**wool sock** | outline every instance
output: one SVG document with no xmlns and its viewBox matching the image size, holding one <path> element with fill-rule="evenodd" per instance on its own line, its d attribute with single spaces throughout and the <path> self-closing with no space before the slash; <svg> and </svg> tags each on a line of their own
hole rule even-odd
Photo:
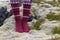
<svg viewBox="0 0 60 40">
<path fill-rule="evenodd" d="M 30 30 L 28 24 L 28 18 L 30 13 L 31 5 L 31 0 L 24 0 L 23 3 L 23 16 L 22 21 L 23 31 L 25 32 L 29 32 Z"/>
<path fill-rule="evenodd" d="M 20 8 L 19 0 L 9 0 L 11 1 L 11 5 L 14 16 L 15 21 L 16 23 L 16 27 L 15 31 L 18 32 L 23 32 L 22 23 L 21 25 L 22 21 L 21 23 L 20 13 L 19 6 Z"/>
</svg>

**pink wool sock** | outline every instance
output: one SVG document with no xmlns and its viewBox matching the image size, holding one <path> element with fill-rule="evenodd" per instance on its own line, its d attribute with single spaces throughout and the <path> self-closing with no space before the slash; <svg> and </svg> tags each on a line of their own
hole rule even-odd
<svg viewBox="0 0 60 40">
<path fill-rule="evenodd" d="M 20 8 L 19 3 L 15 4 L 11 4 L 12 9 L 14 16 L 16 23 L 16 30 L 15 28 L 16 32 L 23 32 L 22 24 L 20 23 L 22 23 L 20 17 L 19 8 L 19 6 Z"/>
<path fill-rule="evenodd" d="M 22 21 L 23 31 L 25 32 L 29 32 L 30 30 L 28 26 L 28 20 L 27 22 L 28 18 L 23 17 Z"/>
<path fill-rule="evenodd" d="M 29 32 L 30 30 L 28 26 L 28 18 L 30 13 L 31 5 L 31 0 L 23 0 L 23 18 L 22 19 L 20 18 L 19 7 L 20 7 L 19 0 L 11 0 L 12 3 L 11 4 L 12 9 L 16 23 L 16 32 Z"/>
<path fill-rule="evenodd" d="M 31 5 L 25 4 L 23 4 L 23 15 L 22 24 L 24 32 L 29 32 L 30 30 L 28 24 L 28 19 L 30 12 Z"/>
</svg>

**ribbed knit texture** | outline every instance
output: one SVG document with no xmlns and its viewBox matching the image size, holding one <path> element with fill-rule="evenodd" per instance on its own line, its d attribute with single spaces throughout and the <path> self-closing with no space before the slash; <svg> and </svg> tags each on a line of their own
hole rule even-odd
<svg viewBox="0 0 60 40">
<path fill-rule="evenodd" d="M 20 12 L 19 7 L 20 7 L 19 0 L 10 0 L 12 9 L 16 23 L 16 32 L 29 32 L 30 30 L 27 23 L 28 23 L 28 18 L 30 13 L 31 5 L 31 0 L 23 0 L 23 16 L 21 20 L 20 15 L 20 14 L 19 10 Z"/>
<path fill-rule="evenodd" d="M 11 5 L 14 16 L 16 24 L 16 30 L 15 28 L 16 32 L 23 32 L 23 30 L 21 20 L 19 10 L 20 12 L 19 7 L 20 7 L 19 0 L 9 0 L 11 1 Z"/>
<path fill-rule="evenodd" d="M 28 18 L 30 13 L 31 5 L 31 0 L 23 0 L 23 15 L 22 24 L 24 32 L 29 32 L 30 30 L 28 26 Z"/>
</svg>

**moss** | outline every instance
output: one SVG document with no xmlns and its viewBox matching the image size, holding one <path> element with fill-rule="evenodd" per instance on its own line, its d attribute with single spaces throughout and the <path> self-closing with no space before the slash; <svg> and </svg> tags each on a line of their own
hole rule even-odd
<svg viewBox="0 0 60 40">
<path fill-rule="evenodd" d="M 32 2 L 37 3 L 39 3 L 45 0 L 32 0 Z"/>
<path fill-rule="evenodd" d="M 60 34 L 60 27 L 56 27 L 52 30 L 52 34 Z"/>
<path fill-rule="evenodd" d="M 35 22 L 37 23 L 34 23 L 33 27 L 34 25 L 34 29 L 39 30 L 40 30 L 40 25 L 45 21 L 43 20 L 39 19 Z"/>
<path fill-rule="evenodd" d="M 59 21 L 60 21 L 60 15 L 55 15 L 55 13 L 50 13 L 46 15 L 46 18 L 50 21 L 54 20 Z"/>
<path fill-rule="evenodd" d="M 30 27 L 31 30 L 35 29 L 36 30 L 40 30 L 40 26 L 44 21 L 45 20 L 37 19 L 37 20 L 34 24 L 34 21 Z"/>
</svg>

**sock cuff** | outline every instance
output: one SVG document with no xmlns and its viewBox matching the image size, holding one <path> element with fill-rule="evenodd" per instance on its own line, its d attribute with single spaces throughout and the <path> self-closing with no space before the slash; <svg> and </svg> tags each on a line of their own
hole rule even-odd
<svg viewBox="0 0 60 40">
<path fill-rule="evenodd" d="M 11 5 L 12 4 L 16 4 L 19 3 L 20 0 L 10 0 Z"/>
</svg>

